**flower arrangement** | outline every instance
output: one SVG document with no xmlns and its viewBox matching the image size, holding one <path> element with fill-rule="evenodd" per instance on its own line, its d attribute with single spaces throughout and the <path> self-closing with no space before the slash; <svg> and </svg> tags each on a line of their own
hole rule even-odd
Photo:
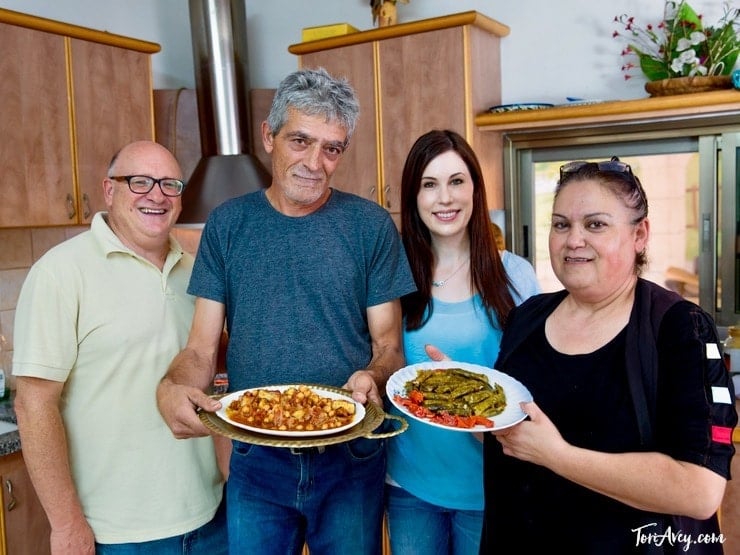
<svg viewBox="0 0 740 555">
<path fill-rule="evenodd" d="M 614 31 L 613 37 L 627 41 L 627 46 L 622 52 L 622 56 L 637 56 L 640 68 L 649 81 L 679 77 L 730 75 L 740 52 L 740 9 L 731 7 L 726 2 L 723 16 L 714 27 L 704 27 L 702 19 L 685 0 L 676 1 L 666 0 L 663 20 L 656 25 L 638 26 L 633 18 L 625 14 L 615 17 L 615 21 L 623 26 L 623 31 Z M 630 71 L 638 66 L 629 61 L 621 67 L 626 79 L 631 79 Z"/>
</svg>

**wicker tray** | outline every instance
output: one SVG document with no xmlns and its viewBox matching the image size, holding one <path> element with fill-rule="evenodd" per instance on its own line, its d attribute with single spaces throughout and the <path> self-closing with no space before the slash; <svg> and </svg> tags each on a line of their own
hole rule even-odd
<svg viewBox="0 0 740 555">
<path fill-rule="evenodd" d="M 645 90 L 653 96 L 667 96 L 671 95 L 693 93 L 732 88 L 731 76 L 727 75 L 725 76 L 704 76 L 682 77 L 666 79 L 648 82 L 645 85 Z"/>
<path fill-rule="evenodd" d="M 356 438 L 380 439 L 392 437 L 398 435 L 407 429 L 409 423 L 403 418 L 398 416 L 385 413 L 382 408 L 372 402 L 368 402 L 365 406 L 365 415 L 362 421 L 351 428 L 335 434 L 310 437 L 292 438 L 281 436 L 262 434 L 234 426 L 225 421 L 214 413 L 203 411 L 199 413 L 199 418 L 208 429 L 217 434 L 248 443 L 267 446 L 293 448 L 319 447 L 346 442 Z M 379 433 L 372 433 L 385 419 L 397 421 L 395 429 L 389 432 Z M 348 394 L 346 390 L 329 386 L 319 386 L 311 385 L 311 389 L 322 389 L 329 391 Z M 224 395 L 213 395 L 213 399 L 220 399 Z"/>
</svg>

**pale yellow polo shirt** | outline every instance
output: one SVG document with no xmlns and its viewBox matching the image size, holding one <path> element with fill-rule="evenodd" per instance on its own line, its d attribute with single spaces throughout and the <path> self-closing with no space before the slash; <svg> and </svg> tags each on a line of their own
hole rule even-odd
<svg viewBox="0 0 740 555">
<path fill-rule="evenodd" d="M 51 249 L 32 267 L 22 288 L 15 315 L 13 374 L 65 382 L 61 408 L 68 438 L 69 454 L 74 481 L 85 513 L 99 543 L 140 542 L 183 534 L 211 520 L 222 497 L 222 479 L 217 466 L 211 437 L 177 441 L 157 410 L 155 390 L 171 361 L 186 343 L 194 310 L 194 298 L 186 293 L 193 260 L 172 237 L 163 272 L 124 246 L 107 225 L 102 212 L 93 218 L 91 229 Z M 39 426 L 43 426 L 44 415 L 37 415 Z"/>
</svg>

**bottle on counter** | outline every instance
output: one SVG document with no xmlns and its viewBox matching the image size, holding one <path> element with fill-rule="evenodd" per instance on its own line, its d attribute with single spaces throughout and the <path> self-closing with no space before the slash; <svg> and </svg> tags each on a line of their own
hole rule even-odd
<svg viewBox="0 0 740 555">
<path fill-rule="evenodd" d="M 728 329 L 728 335 L 723 344 L 723 356 L 726 368 L 733 375 L 740 374 L 740 326 L 730 326 Z"/>
<path fill-rule="evenodd" d="M 9 394 L 9 390 L 6 372 L 10 372 L 10 355 L 7 342 L 4 336 L 0 333 L 0 400 L 4 400 L 8 398 Z"/>
</svg>

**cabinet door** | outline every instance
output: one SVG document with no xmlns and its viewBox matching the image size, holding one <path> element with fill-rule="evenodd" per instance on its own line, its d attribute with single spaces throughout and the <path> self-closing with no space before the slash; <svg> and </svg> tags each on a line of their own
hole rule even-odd
<svg viewBox="0 0 740 555">
<path fill-rule="evenodd" d="M 5 542 L 5 554 L 10 555 L 45 555 L 50 553 L 50 526 L 33 487 L 26 469 L 22 454 L 19 452 L 0 458 L 0 481 L 2 485 L 2 492 L 0 496 L 3 506 L 3 518 Z"/>
<path fill-rule="evenodd" d="M 376 118 L 376 99 L 374 69 L 373 43 L 364 43 L 345 47 L 307 54 L 301 57 L 301 66 L 305 68 L 314 68 L 323 67 L 334 76 L 346 78 L 355 89 L 360 105 L 360 114 L 357 126 L 349 146 L 332 179 L 332 185 L 338 189 L 350 192 L 379 203 L 381 197 L 378 188 L 378 170 L 380 162 L 377 147 Z"/>
<path fill-rule="evenodd" d="M 0 227 L 61 225 L 75 223 L 73 209 L 73 179 L 70 116 L 67 98 L 66 56 L 63 37 L 7 24 L 0 24 L 0 124 Z"/>
<path fill-rule="evenodd" d="M 400 212 L 400 185 L 403 166 L 408 153 L 415 140 L 424 133 L 433 129 L 451 129 L 466 137 L 466 108 L 465 103 L 466 77 L 462 28 L 456 27 L 378 41 L 379 61 L 380 119 L 382 151 L 382 197 L 385 208 L 395 215 Z"/>
<path fill-rule="evenodd" d="M 154 136 L 151 71 L 149 54 L 78 39 L 71 39 L 71 57 L 78 172 L 80 223 L 89 223 L 95 212 L 105 209 L 102 186 L 102 182 L 113 154 L 127 143 L 136 140 L 153 140 Z"/>
</svg>

